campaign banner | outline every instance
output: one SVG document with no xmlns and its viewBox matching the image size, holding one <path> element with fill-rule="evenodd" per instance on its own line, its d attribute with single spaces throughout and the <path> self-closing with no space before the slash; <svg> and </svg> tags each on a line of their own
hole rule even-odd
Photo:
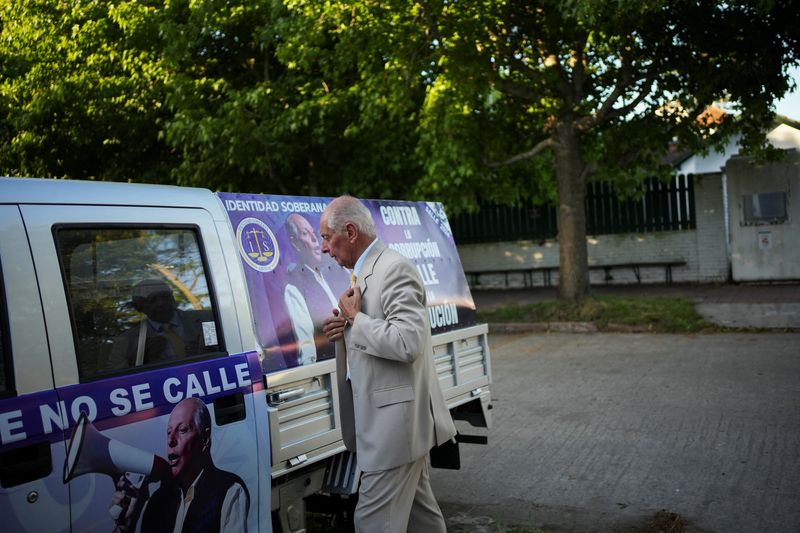
<svg viewBox="0 0 800 533">
<path fill-rule="evenodd" d="M 115 428 L 148 418 L 154 418 L 170 412 L 173 406 L 185 398 L 194 397 L 201 398 L 208 403 L 222 396 L 263 389 L 262 372 L 256 351 L 203 361 L 100 380 L 87 384 L 70 385 L 51 390 L 4 399 L 0 403 L 0 450 L 6 450 L 30 443 L 32 439 L 54 442 L 64 439 L 65 432 L 74 427 L 83 414 L 99 429 Z"/>
<path fill-rule="evenodd" d="M 263 482 L 258 460 L 259 455 L 269 457 L 269 440 L 263 430 L 267 417 L 262 368 L 256 351 L 136 373 L 0 400 L 0 451 L 5 459 L 15 458 L 24 469 L 4 468 L 4 483 L 0 485 L 0 516 L 7 531 L 80 531 L 233 530 L 258 530 L 259 487 Z M 176 497 L 193 486 L 195 511 L 177 513 Z M 239 416 L 228 416 L 229 407 L 238 402 L 241 408 Z M 217 413 L 215 399 L 224 410 Z"/>
<path fill-rule="evenodd" d="M 236 236 L 256 323 L 256 335 L 265 352 L 264 371 L 268 373 L 334 357 L 334 347 L 322 334 L 322 324 L 337 306 L 339 297 L 349 286 L 349 272 L 321 251 L 319 224 L 322 213 L 333 198 L 223 193 L 218 193 L 224 205 Z M 374 219 L 378 238 L 411 261 L 417 267 L 424 284 L 432 333 L 441 333 L 475 324 L 475 307 L 442 203 L 381 200 L 364 200 Z"/>
</svg>

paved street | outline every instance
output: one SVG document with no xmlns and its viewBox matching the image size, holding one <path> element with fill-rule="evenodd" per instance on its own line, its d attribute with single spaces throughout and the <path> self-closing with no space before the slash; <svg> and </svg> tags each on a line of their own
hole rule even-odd
<svg viewBox="0 0 800 533">
<path fill-rule="evenodd" d="M 434 488 L 452 532 L 527 531 L 640 531 L 648 516 L 662 509 L 678 514 L 689 522 L 687 531 L 795 533 L 800 530 L 800 334 L 769 334 L 662 335 L 642 334 L 544 334 L 491 336 L 493 371 L 494 423 L 488 446 L 462 445 L 462 471 L 433 470 Z"/>
</svg>

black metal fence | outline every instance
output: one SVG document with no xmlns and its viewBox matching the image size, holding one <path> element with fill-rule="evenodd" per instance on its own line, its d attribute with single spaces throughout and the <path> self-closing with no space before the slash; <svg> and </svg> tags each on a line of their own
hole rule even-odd
<svg viewBox="0 0 800 533">
<path fill-rule="evenodd" d="M 607 183 L 592 183 L 587 186 L 586 205 L 587 235 L 689 230 L 695 228 L 695 202 L 692 176 L 681 175 L 668 182 L 662 182 L 654 178 L 650 179 L 645 183 L 646 189 L 641 198 L 634 200 L 621 200 L 617 198 L 612 186 Z M 486 203 L 480 205 L 480 211 L 474 214 L 464 214 L 454 217 L 450 222 L 457 243 L 495 242 L 521 239 L 538 240 L 555 237 L 557 233 L 557 223 L 556 208 L 552 205 L 513 207 Z"/>
</svg>

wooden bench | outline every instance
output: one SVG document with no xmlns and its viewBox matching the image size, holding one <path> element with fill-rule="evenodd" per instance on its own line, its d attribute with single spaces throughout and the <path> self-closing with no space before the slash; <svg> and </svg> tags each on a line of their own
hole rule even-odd
<svg viewBox="0 0 800 533">
<path fill-rule="evenodd" d="M 513 274 L 522 274 L 523 280 L 523 287 L 528 288 L 533 286 L 534 275 L 540 272 L 542 276 L 542 284 L 546 287 L 552 286 L 551 273 L 559 270 L 559 266 L 537 266 L 533 267 L 472 271 L 465 272 L 470 286 L 477 287 L 481 286 L 480 279 L 481 275 L 504 275 L 504 287 L 509 287 L 509 276 Z M 589 265 L 589 270 L 601 270 L 605 272 L 604 281 L 608 282 L 614 280 L 611 271 L 618 268 L 631 268 L 639 284 L 641 284 L 641 268 L 661 267 L 665 268 L 665 283 L 670 285 L 673 281 L 672 268 L 687 265 L 686 260 L 679 260 L 639 261 L 628 262 L 595 264 Z"/>
</svg>

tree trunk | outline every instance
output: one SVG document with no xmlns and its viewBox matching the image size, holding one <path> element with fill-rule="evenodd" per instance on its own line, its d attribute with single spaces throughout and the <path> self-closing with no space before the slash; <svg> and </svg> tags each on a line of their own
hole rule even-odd
<svg viewBox="0 0 800 533">
<path fill-rule="evenodd" d="M 583 171 L 585 166 L 580 151 L 580 138 L 571 123 L 558 127 L 556 134 L 555 158 L 558 198 L 559 256 L 559 298 L 579 302 L 589 296 L 589 282 L 585 203 L 586 187 Z"/>
</svg>

